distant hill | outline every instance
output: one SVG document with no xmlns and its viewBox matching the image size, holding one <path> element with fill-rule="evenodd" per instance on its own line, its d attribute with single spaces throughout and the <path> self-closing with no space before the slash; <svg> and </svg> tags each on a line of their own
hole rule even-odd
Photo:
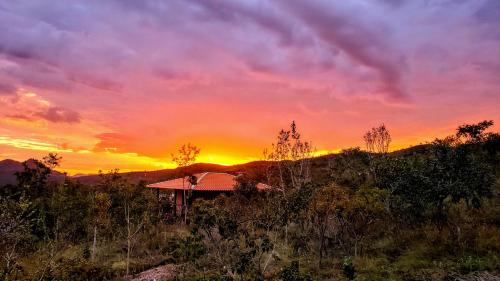
<svg viewBox="0 0 500 281">
<path fill-rule="evenodd" d="M 14 184 L 16 181 L 16 177 L 15 179 L 14 173 L 23 169 L 21 162 L 9 159 L 5 159 L 5 160 L 0 161 L 0 186 L 2 186 L 8 184 Z"/>
<path fill-rule="evenodd" d="M 150 183 L 168 180 L 177 177 L 181 176 L 181 171 L 178 167 L 174 169 L 165 169 L 153 171 L 139 171 L 119 173 L 124 177 L 133 182 L 145 181 L 146 183 Z M 253 169 L 264 166 L 265 162 L 263 161 L 257 161 L 244 164 L 229 166 L 225 166 L 216 164 L 198 163 L 191 165 L 187 168 L 187 172 L 191 173 L 210 172 L 227 172 L 231 173 L 248 171 L 249 169 Z M 72 178 L 84 184 L 94 184 L 98 182 L 100 178 L 99 175 L 80 175 Z"/>
<path fill-rule="evenodd" d="M 231 173 L 255 171 L 261 170 L 267 165 L 266 161 L 256 161 L 247 163 L 229 166 L 225 166 L 221 165 L 204 163 L 197 163 L 187 167 L 187 172 L 191 173 L 210 172 L 226 172 Z M 133 182 L 145 181 L 146 183 L 150 183 L 168 180 L 182 175 L 180 169 L 176 168 L 174 169 L 165 169 L 153 171 L 139 171 L 119 173 L 124 177 Z M 16 180 L 14 173 L 23 169 L 21 162 L 9 159 L 0 161 L 0 186 L 8 184 L 15 184 Z M 328 165 L 329 159 L 334 158 L 337 154 L 329 154 L 312 158 L 312 172 L 317 176 L 328 173 Z M 99 174 L 87 175 L 79 174 L 71 177 L 71 178 L 85 184 L 96 184 L 100 179 Z M 390 154 L 405 155 L 417 153 L 423 153 L 428 145 L 418 145 L 393 152 Z M 63 179 L 64 174 L 55 171 L 51 179 Z"/>
<path fill-rule="evenodd" d="M 10 159 L 6 159 L 4 160 L 0 160 L 0 187 L 9 184 L 16 184 L 16 178 L 15 173 L 18 172 L 23 171 L 23 167 L 22 162 L 17 161 Z M 51 180 L 62 180 L 66 176 L 62 173 L 55 171 L 53 171 L 51 175 Z"/>
<path fill-rule="evenodd" d="M 175 169 L 165 169 L 153 171 L 139 171 L 119 173 L 132 182 L 146 181 L 145 182 L 149 183 L 168 180 L 181 175 L 181 170 L 177 168 Z M 191 173 L 210 172 L 238 172 L 262 166 L 266 162 L 259 161 L 244 164 L 231 166 L 226 166 L 214 164 L 201 163 L 197 163 L 187 167 L 187 172 Z M 4 160 L 0 160 L 0 187 L 9 184 L 15 184 L 16 180 L 15 173 L 23 170 L 22 162 L 9 159 Z M 100 180 L 100 176 L 98 174 L 86 175 L 79 174 L 71 177 L 71 178 L 85 184 L 95 184 Z M 62 180 L 66 176 L 62 173 L 54 171 L 50 178 L 53 180 Z"/>
<path fill-rule="evenodd" d="M 213 172 L 221 172 L 234 173 L 243 172 L 262 171 L 267 164 L 267 161 L 254 161 L 252 162 L 229 166 L 205 163 L 197 163 L 187 167 L 187 173 Z M 144 181 L 147 183 L 152 183 L 167 180 L 181 176 L 181 171 L 178 167 L 174 169 L 166 169 L 151 171 L 144 171 L 124 172 L 119 174 L 130 181 L 136 183 L 140 181 Z M 0 187 L 9 184 L 15 184 L 16 182 L 15 172 L 24 170 L 21 162 L 9 159 L 0 160 Z M 100 181 L 100 176 L 97 174 L 86 175 L 80 174 L 75 175 L 70 177 L 83 184 L 95 184 Z M 315 157 L 313 162 L 314 170 L 318 172 L 327 168 L 327 161 L 334 155 L 324 155 L 326 156 Z M 51 177 L 54 180 L 61 180 L 64 178 L 64 174 L 56 171 Z"/>
</svg>

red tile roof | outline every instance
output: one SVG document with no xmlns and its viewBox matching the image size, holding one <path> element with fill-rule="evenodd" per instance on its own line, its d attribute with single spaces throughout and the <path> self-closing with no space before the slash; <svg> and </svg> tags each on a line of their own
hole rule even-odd
<svg viewBox="0 0 500 281">
<path fill-rule="evenodd" d="M 179 189 L 207 191 L 234 191 L 237 184 L 236 176 L 230 174 L 224 173 L 220 173 L 206 172 L 204 173 L 195 174 L 197 181 L 196 185 L 191 185 L 189 182 L 188 177 L 184 177 L 184 184 L 183 182 L 183 178 L 178 178 L 166 181 L 150 184 L 146 186 L 150 188 L 169 189 Z M 258 189 L 266 189 L 270 187 L 266 185 L 261 183 L 260 183 L 256 185 Z"/>
</svg>

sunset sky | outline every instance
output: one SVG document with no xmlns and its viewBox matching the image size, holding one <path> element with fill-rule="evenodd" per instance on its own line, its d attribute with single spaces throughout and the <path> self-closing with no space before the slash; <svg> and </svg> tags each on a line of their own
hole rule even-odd
<svg viewBox="0 0 500 281">
<path fill-rule="evenodd" d="M 148 170 L 172 167 L 171 154 L 183 143 L 191 142 L 202 148 L 199 161 L 226 164 L 241 163 L 260 159 L 264 148 L 270 146 L 279 130 L 295 120 L 304 137 L 312 141 L 318 151 L 324 152 L 362 145 L 362 134 L 372 127 L 384 122 L 393 136 L 392 150 L 452 134 L 457 125 L 489 119 L 500 124 L 500 1 L 419 0 L 327 1 L 206 1 L 202 0 L 158 1 L 106 1 L 0 0 L 0 159 L 24 160 L 31 157 L 39 158 L 51 151 L 64 156 L 61 169 L 70 173 L 96 173 L 99 169 Z"/>
</svg>

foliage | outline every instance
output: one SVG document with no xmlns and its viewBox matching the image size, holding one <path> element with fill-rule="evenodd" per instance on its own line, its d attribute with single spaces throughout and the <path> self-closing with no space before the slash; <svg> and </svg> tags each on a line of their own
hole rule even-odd
<svg viewBox="0 0 500 281">
<path fill-rule="evenodd" d="M 276 181 L 282 192 L 284 192 L 289 188 L 299 188 L 303 185 L 311 180 L 311 158 L 313 155 L 314 150 L 311 142 L 303 140 L 301 135 L 298 130 L 295 122 L 293 121 L 290 125 L 290 129 L 288 130 L 282 129 L 278 134 L 276 142 L 272 144 L 272 148 L 270 150 L 264 149 L 264 157 L 271 162 L 272 165 L 268 168 L 268 178 L 272 177 L 269 174 L 273 169 L 277 174 Z"/>
<path fill-rule="evenodd" d="M 477 124 L 459 126 L 455 135 L 425 145 L 387 154 L 390 137 L 385 126 L 370 133 L 376 138 L 381 130 L 384 141 L 379 144 L 373 139 L 373 152 L 367 152 L 357 148 L 344 150 L 339 155 L 311 158 L 310 142 L 303 141 L 293 122 L 289 130 L 282 130 L 273 149 L 270 165 L 253 166 L 252 171 L 239 166 L 233 170 L 239 172 L 237 189 L 234 195 L 221 195 L 213 200 L 196 200 L 192 203 L 187 224 L 175 219 L 166 219 L 172 203 L 170 197 L 162 197 L 160 202 L 144 182 L 133 183 L 116 170 L 101 174 L 99 183 L 92 186 L 81 184 L 70 177 L 58 182 L 51 180 L 52 171 L 62 159 L 54 154 L 40 161 L 32 159 L 24 163 L 23 170 L 17 174 L 18 184 L 0 189 L 0 280 L 119 280 L 125 276 L 169 263 L 175 263 L 181 270 L 175 273 L 177 280 L 453 280 L 464 280 L 469 276 L 491 276 L 497 274 L 500 261 L 499 195 L 500 187 L 500 134 L 486 132 L 493 122 L 485 121 Z M 263 191 L 257 190 L 256 184 L 265 180 L 275 188 Z M 197 180 L 188 176 L 187 182 Z"/>
<path fill-rule="evenodd" d="M 176 155 L 172 154 L 172 161 L 176 163 L 181 170 L 183 193 L 182 211 L 181 211 L 184 215 L 184 223 L 187 224 L 188 208 L 188 197 L 190 196 L 189 191 L 186 191 L 185 186 L 187 184 L 196 184 L 197 179 L 193 174 L 188 174 L 186 168 L 190 165 L 194 163 L 201 150 L 201 149 L 194 145 L 189 143 L 181 146 L 178 150 L 178 154 Z"/>
<path fill-rule="evenodd" d="M 365 184 L 370 183 L 371 179 L 370 174 L 370 165 L 371 159 L 370 154 L 362 150 L 358 147 L 352 148 L 343 150 L 328 162 L 328 166 L 330 174 L 330 178 L 336 183 L 340 185 L 352 188 L 356 188 Z"/>
<path fill-rule="evenodd" d="M 457 138 L 465 138 L 467 143 L 468 142 L 480 142 L 485 140 L 488 135 L 483 132 L 494 124 L 495 123 L 491 120 L 486 120 L 475 124 L 467 124 L 459 126 L 456 134 Z"/>
<path fill-rule="evenodd" d="M 288 266 L 284 268 L 283 269 L 280 273 L 280 279 L 283 281 L 313 281 L 312 277 L 308 274 L 300 272 L 299 267 L 299 263 L 295 261 Z"/>
<path fill-rule="evenodd" d="M 442 224 L 446 218 L 444 216 L 445 209 L 449 204 L 459 202 L 463 200 L 469 205 L 477 208 L 481 206 L 482 199 L 492 196 L 493 176 L 489 167 L 480 162 L 466 149 L 462 146 L 454 147 L 445 142 L 438 140 L 431 144 L 425 154 L 402 157 L 388 157 L 379 162 L 376 168 L 377 180 L 377 185 L 389 191 L 391 197 L 390 208 L 395 212 L 403 212 L 413 217 L 420 217 L 430 210 L 434 215 L 438 223 Z"/>
</svg>

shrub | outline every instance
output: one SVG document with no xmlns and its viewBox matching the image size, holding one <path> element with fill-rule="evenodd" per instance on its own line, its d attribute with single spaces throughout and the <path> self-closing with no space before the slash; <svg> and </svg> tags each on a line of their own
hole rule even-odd
<svg viewBox="0 0 500 281">
<path fill-rule="evenodd" d="M 312 281 L 312 277 L 309 274 L 300 272 L 299 268 L 299 264 L 297 261 L 293 261 L 290 265 L 286 267 L 281 271 L 279 275 L 281 280 L 284 281 Z"/>
</svg>

